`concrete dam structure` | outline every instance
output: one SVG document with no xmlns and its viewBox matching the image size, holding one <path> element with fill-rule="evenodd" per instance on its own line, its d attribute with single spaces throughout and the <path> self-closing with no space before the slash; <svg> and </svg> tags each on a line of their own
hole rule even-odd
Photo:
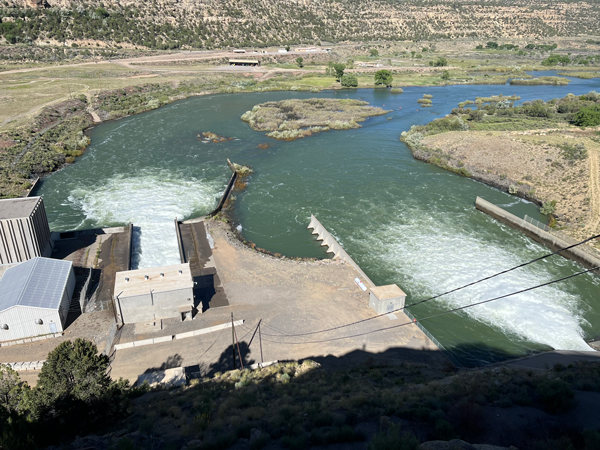
<svg viewBox="0 0 600 450">
<path fill-rule="evenodd" d="M 572 244 L 524 220 L 481 198 L 477 197 L 475 205 L 477 209 L 487 214 L 505 224 L 522 232 L 530 238 L 545 245 L 553 251 L 557 251 L 571 246 Z M 581 245 L 561 252 L 560 255 L 577 262 L 590 269 L 600 267 L 600 259 L 589 252 L 585 251 Z"/>
</svg>

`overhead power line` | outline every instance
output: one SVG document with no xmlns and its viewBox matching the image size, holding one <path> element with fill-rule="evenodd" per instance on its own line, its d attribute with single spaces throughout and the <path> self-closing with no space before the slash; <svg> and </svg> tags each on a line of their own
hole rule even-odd
<svg viewBox="0 0 600 450">
<path fill-rule="evenodd" d="M 368 318 L 354 322 L 321 330 L 294 334 L 285 333 L 277 334 L 271 334 L 263 333 L 264 336 L 277 337 L 284 336 L 291 337 L 295 337 L 318 334 L 344 328 L 362 323 L 414 306 L 427 302 L 458 291 L 477 284 L 491 279 L 553 256 L 562 252 L 586 243 L 595 239 L 600 238 L 599 234 L 572 245 L 521 264 L 478 280 L 445 292 L 432 297 L 409 304 L 397 309 Z M 272 328 L 279 332 L 281 332 L 275 328 L 265 323 L 266 327 Z"/>
<path fill-rule="evenodd" d="M 600 265 L 593 268 L 541 284 L 497 297 L 448 310 L 419 319 L 414 319 L 414 321 L 402 323 L 402 324 L 377 329 L 354 334 L 347 336 L 312 341 L 296 342 L 289 342 L 270 340 L 267 341 L 269 342 L 288 345 L 297 345 L 323 343 L 328 342 L 353 338 L 362 336 L 374 333 L 402 327 L 418 322 L 420 322 L 469 308 L 516 295 L 537 289 L 563 281 L 600 269 Z M 287 336 L 277 335 L 276 337 L 282 338 Z M 288 335 L 291 337 L 294 335 Z"/>
</svg>

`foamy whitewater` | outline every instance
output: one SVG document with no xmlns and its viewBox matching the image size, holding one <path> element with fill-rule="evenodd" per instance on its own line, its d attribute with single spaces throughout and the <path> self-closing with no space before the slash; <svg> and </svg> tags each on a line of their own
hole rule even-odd
<svg viewBox="0 0 600 450">
<path fill-rule="evenodd" d="M 393 270 L 410 276 L 405 282 L 412 292 L 419 292 L 419 298 L 409 299 L 408 303 L 436 295 L 520 264 L 528 260 L 520 258 L 510 250 L 494 245 L 474 234 L 467 234 L 450 221 L 441 221 L 424 210 L 412 211 L 400 215 L 402 223 L 384 225 L 369 244 L 377 248 L 378 258 L 390 265 Z M 564 291 L 559 283 L 463 310 L 460 314 L 467 314 L 474 319 L 499 329 L 510 338 L 516 337 L 547 345 L 555 349 L 592 350 L 584 341 L 581 324 L 584 320 L 578 308 L 579 297 Z M 542 261 L 434 300 L 445 309 L 451 309 L 475 303 L 527 288 L 558 278 L 549 272 Z M 551 264 L 562 264 L 561 258 L 556 258 Z"/>
<path fill-rule="evenodd" d="M 225 187 L 219 182 L 208 182 L 196 179 L 185 179 L 179 175 L 166 170 L 148 169 L 133 175 L 117 175 L 94 189 L 74 189 L 68 199 L 82 210 L 87 218 L 105 226 L 109 224 L 122 224 L 131 222 L 134 226 L 134 252 L 132 264 L 133 268 L 145 268 L 180 263 L 174 223 L 175 218 L 180 220 L 194 212 L 207 213 L 216 205 Z"/>
</svg>

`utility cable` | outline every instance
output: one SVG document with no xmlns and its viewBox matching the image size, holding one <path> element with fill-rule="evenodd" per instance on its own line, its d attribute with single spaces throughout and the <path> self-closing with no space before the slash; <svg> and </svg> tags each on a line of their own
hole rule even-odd
<svg viewBox="0 0 600 450">
<path fill-rule="evenodd" d="M 296 337 L 322 333 L 344 328 L 365 322 L 414 306 L 427 302 L 458 291 L 477 284 L 518 269 L 553 256 L 567 250 L 583 244 L 600 237 L 600 234 L 591 237 L 580 242 L 551 253 L 542 256 L 527 262 L 475 281 L 437 295 L 432 297 L 409 304 L 397 309 L 368 318 L 354 322 L 330 328 L 321 330 L 303 333 L 293 334 L 284 333 L 280 334 L 271 334 L 263 333 L 264 336 L 277 337 L 281 336 Z M 270 327 L 266 323 L 265 326 Z M 275 328 L 271 326 L 270 328 Z"/>
<path fill-rule="evenodd" d="M 378 332 L 397 328 L 420 322 L 469 308 L 494 301 L 537 289 L 543 287 L 569 279 L 591 272 L 600 268 L 599 266 L 583 271 L 558 279 L 518 291 L 490 299 L 459 307 L 446 311 L 428 316 L 421 319 L 414 319 L 414 321 L 402 323 L 402 324 L 377 329 L 342 337 L 332 338 L 314 341 L 296 342 L 287 342 L 266 340 L 269 342 L 288 345 L 298 345 L 322 343 L 358 337 Z"/>
</svg>

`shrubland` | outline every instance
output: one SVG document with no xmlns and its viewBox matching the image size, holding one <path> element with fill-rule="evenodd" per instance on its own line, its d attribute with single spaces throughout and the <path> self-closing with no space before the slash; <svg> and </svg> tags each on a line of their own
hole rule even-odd
<svg viewBox="0 0 600 450">
<path fill-rule="evenodd" d="M 600 365 L 596 363 L 576 363 L 568 366 L 556 365 L 552 370 L 495 367 L 456 372 L 450 367 L 445 371 L 419 364 L 405 362 L 387 366 L 368 361 L 347 369 L 327 370 L 310 360 L 280 363 L 253 370 L 247 368 L 221 372 L 212 370 L 192 379 L 187 387 L 170 389 L 149 389 L 147 385 L 131 388 L 125 381 L 112 381 L 106 374 L 108 357 L 96 353 L 93 343 L 79 340 L 64 343 L 51 353 L 40 374 L 38 385 L 32 388 L 20 381 L 17 374 L 5 366 L 0 369 L 0 419 L 2 423 L 1 445 L 5 448 L 27 449 L 59 442 L 62 448 L 133 449 L 151 448 L 180 449 L 225 449 L 244 444 L 252 449 L 269 448 L 303 449 L 318 446 L 355 443 L 374 450 L 390 448 L 416 450 L 421 441 L 456 439 L 529 449 L 556 448 L 579 450 L 594 450 L 600 438 L 597 428 L 586 429 L 573 419 L 578 413 L 571 414 L 582 395 L 597 396 L 600 391 Z M 556 424 L 564 421 L 565 426 L 531 427 L 525 416 Z"/>
</svg>

